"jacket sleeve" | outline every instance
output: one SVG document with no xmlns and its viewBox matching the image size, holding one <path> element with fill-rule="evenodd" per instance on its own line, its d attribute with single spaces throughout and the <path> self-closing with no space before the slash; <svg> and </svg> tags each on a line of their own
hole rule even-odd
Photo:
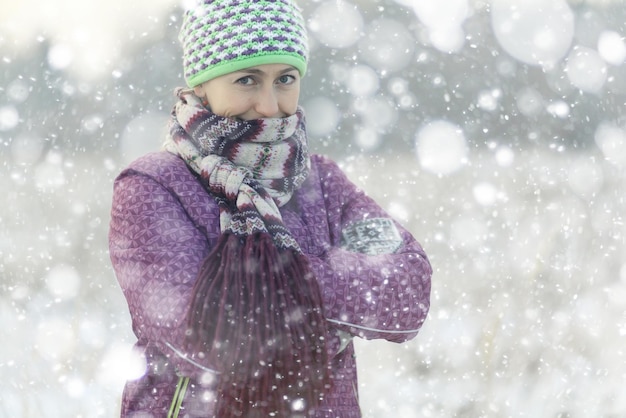
<svg viewBox="0 0 626 418">
<path fill-rule="evenodd" d="M 186 316 L 192 289 L 201 261 L 209 251 L 208 239 L 191 219 L 177 196 L 153 177 L 128 169 L 115 181 L 109 236 L 110 255 L 115 272 L 128 304 L 132 320 L 133 330 L 137 337 L 139 346 L 154 346 L 172 360 L 178 369 L 192 375 L 203 371 L 182 353 L 182 344 L 186 328 Z"/>
<path fill-rule="evenodd" d="M 341 331 L 367 339 L 384 339 L 395 342 L 410 340 L 417 334 L 429 311 L 432 268 L 423 249 L 407 230 L 391 219 L 387 213 L 362 191 L 350 182 L 338 166 L 329 160 L 323 160 L 320 170 L 329 223 L 331 245 L 321 255 L 309 257 L 321 287 L 327 320 Z"/>
</svg>

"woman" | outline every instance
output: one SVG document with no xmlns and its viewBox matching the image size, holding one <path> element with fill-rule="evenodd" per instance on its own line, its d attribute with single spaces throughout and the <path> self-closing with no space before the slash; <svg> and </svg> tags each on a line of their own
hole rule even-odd
<svg viewBox="0 0 626 418">
<path fill-rule="evenodd" d="M 180 36 L 183 45 L 185 78 L 189 89 L 179 89 L 164 149 L 136 160 L 115 181 L 110 232 L 110 250 L 113 266 L 130 308 L 138 348 L 149 365 L 143 377 L 127 383 L 123 394 L 122 416 L 247 417 L 360 417 L 352 336 L 401 342 L 415 337 L 429 310 L 431 266 L 418 242 L 375 203 L 349 181 L 334 162 L 322 156 L 308 154 L 304 114 L 298 103 L 301 79 L 307 67 L 307 39 L 302 16 L 291 0 L 204 0 L 186 12 Z"/>
</svg>

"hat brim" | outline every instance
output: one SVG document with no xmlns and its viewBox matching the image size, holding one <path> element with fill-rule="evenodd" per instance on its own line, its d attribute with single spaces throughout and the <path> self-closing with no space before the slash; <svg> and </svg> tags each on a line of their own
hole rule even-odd
<svg viewBox="0 0 626 418">
<path fill-rule="evenodd" d="M 306 61 L 298 54 L 289 55 L 281 51 L 281 54 L 256 56 L 247 57 L 232 61 L 226 61 L 220 64 L 212 66 L 189 77 L 186 81 L 188 86 L 192 88 L 210 80 L 230 73 L 261 65 L 272 64 L 282 64 L 291 65 L 299 71 L 301 78 L 305 75 L 307 67 Z"/>
</svg>

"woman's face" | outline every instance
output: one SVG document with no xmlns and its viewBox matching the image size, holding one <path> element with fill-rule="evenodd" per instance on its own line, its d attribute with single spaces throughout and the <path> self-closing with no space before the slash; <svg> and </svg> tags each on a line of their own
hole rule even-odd
<svg viewBox="0 0 626 418">
<path fill-rule="evenodd" d="M 205 99 L 212 112 L 221 116 L 246 120 L 266 118 L 281 118 L 292 115 L 296 112 L 298 104 L 300 88 L 300 76 L 298 70 L 291 66 L 283 64 L 264 64 L 227 74 L 208 81 L 193 89 L 197 96 Z"/>
</svg>

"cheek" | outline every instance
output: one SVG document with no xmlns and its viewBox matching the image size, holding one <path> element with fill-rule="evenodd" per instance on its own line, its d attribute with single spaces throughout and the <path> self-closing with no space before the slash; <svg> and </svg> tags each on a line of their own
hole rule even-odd
<svg viewBox="0 0 626 418">
<path fill-rule="evenodd" d="M 243 115 L 249 111 L 252 107 L 250 100 L 246 96 L 242 95 L 240 96 L 237 95 L 233 96 L 223 104 L 223 109 L 225 109 L 223 116 L 232 117 L 239 117 Z"/>
<path fill-rule="evenodd" d="M 283 97 L 282 109 L 284 113 L 291 115 L 295 113 L 297 109 L 299 102 L 299 90 L 293 91 Z"/>
<path fill-rule="evenodd" d="M 235 94 L 230 94 L 230 92 L 226 92 L 226 94 L 219 94 L 225 92 L 213 91 L 212 94 L 207 94 L 210 110 L 217 115 L 225 117 L 235 117 L 246 111 L 250 106 L 246 104 L 246 100 L 243 95 Z"/>
</svg>

